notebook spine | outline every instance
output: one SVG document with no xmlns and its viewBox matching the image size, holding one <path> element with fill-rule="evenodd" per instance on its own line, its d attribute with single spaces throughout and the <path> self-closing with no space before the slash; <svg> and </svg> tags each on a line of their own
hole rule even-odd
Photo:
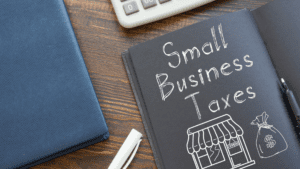
<svg viewBox="0 0 300 169">
<path fill-rule="evenodd" d="M 163 169 L 165 168 L 161 159 L 161 155 L 160 155 L 158 146 L 156 143 L 154 134 L 149 121 L 149 117 L 144 113 L 146 111 L 145 106 L 143 103 L 141 93 L 140 94 L 138 89 L 137 91 L 138 84 L 137 80 L 135 78 L 135 74 L 133 69 L 131 66 L 132 63 L 130 58 L 130 54 L 128 50 L 124 51 L 126 52 L 122 52 L 122 57 L 125 67 L 131 86 L 140 112 L 146 133 L 147 134 L 150 145 L 153 152 L 154 158 L 158 169 Z"/>
</svg>

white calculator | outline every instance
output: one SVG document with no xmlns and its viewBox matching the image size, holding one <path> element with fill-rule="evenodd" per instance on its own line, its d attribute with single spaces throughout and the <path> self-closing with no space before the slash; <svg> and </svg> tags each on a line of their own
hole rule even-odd
<svg viewBox="0 0 300 169">
<path fill-rule="evenodd" d="M 192 9 L 213 1 L 215 0 L 111 0 L 116 14 L 120 24 L 126 28 L 131 28 L 135 27 L 152 22 L 172 16 Z"/>
</svg>

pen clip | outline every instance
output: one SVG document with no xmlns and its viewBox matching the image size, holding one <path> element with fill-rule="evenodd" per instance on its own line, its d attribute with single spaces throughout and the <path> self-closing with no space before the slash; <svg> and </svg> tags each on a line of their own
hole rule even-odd
<svg viewBox="0 0 300 169">
<path fill-rule="evenodd" d="M 132 154 L 125 165 L 124 165 L 123 169 L 127 169 L 127 168 L 133 159 L 139 147 L 140 143 L 142 140 L 143 139 L 140 139 L 137 144 L 133 152 L 132 153 Z"/>
<path fill-rule="evenodd" d="M 121 169 L 124 164 L 130 155 L 131 154 L 132 154 L 125 166 L 124 165 L 123 169 L 126 169 L 132 160 L 134 156 L 136 153 L 141 141 L 142 134 L 136 130 L 134 129 L 132 129 L 114 158 L 111 163 L 108 169 Z"/>
</svg>

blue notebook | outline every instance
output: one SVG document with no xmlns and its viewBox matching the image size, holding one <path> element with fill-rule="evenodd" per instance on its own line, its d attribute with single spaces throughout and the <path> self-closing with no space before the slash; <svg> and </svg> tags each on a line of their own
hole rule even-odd
<svg viewBox="0 0 300 169">
<path fill-rule="evenodd" d="M 63 1 L 64 0 L 53 0 L 49 1 L 37 0 L 16 0 L 12 1 L 0 0 L 0 95 L 0 117 L 1 121 L 0 126 L 0 168 L 5 168 L 30 167 L 84 147 L 104 140 L 109 137 L 108 129 L 87 70 Z"/>
</svg>

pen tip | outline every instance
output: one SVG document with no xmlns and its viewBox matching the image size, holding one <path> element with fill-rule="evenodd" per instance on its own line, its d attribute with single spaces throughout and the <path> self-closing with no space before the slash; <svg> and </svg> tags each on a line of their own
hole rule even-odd
<svg viewBox="0 0 300 169">
<path fill-rule="evenodd" d="M 282 86 L 285 90 L 289 90 L 287 85 L 284 79 L 282 78 L 281 77 L 281 82 Z"/>
</svg>

